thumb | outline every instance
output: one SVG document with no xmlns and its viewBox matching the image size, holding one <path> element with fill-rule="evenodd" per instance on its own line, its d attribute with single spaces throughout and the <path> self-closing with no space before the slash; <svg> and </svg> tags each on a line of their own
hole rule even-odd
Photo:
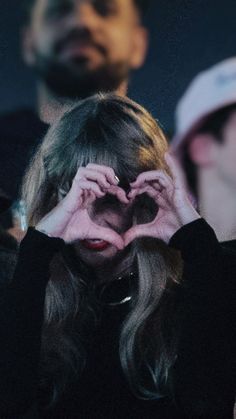
<svg viewBox="0 0 236 419">
<path fill-rule="evenodd" d="M 150 236 L 150 233 L 147 228 L 147 223 L 146 225 L 142 224 L 144 225 L 140 224 L 142 225 L 138 225 L 131 227 L 128 231 L 127 230 L 123 236 L 124 243 L 125 247 L 129 245 L 131 242 L 137 238 L 144 236 Z"/>
<path fill-rule="evenodd" d="M 106 227 L 102 227 L 97 225 L 93 223 L 92 225 L 92 229 L 91 234 L 87 236 L 87 238 L 104 240 L 108 242 L 116 247 L 121 251 L 124 247 L 124 242 L 122 237 L 112 229 Z"/>
</svg>

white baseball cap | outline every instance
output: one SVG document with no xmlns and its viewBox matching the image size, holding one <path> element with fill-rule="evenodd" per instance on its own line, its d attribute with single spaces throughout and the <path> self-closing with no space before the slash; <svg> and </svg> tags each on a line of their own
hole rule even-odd
<svg viewBox="0 0 236 419">
<path fill-rule="evenodd" d="M 181 154 L 182 149 L 189 134 L 197 127 L 201 126 L 201 122 L 209 115 L 226 106 L 236 103 L 236 56 L 223 61 L 204 71 L 198 74 L 193 80 L 178 103 L 176 109 L 175 117 L 176 123 L 176 133 L 172 141 L 171 146 L 174 153 Z"/>
</svg>

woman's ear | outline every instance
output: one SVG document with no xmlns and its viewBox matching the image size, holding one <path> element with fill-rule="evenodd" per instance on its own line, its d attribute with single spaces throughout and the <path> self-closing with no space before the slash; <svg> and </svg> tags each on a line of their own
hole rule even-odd
<svg viewBox="0 0 236 419">
<path fill-rule="evenodd" d="M 192 161 L 198 166 L 208 166 L 213 164 L 215 160 L 215 150 L 216 142 L 214 138 L 211 134 L 203 134 L 199 133 L 201 134 L 196 134 L 192 140 L 191 138 L 188 149 L 189 151 L 189 155 Z"/>
</svg>

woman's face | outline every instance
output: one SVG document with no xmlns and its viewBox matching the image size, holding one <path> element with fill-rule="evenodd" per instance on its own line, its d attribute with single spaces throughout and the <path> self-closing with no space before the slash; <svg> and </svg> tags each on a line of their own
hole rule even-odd
<svg viewBox="0 0 236 419">
<path fill-rule="evenodd" d="M 116 233 L 121 234 L 131 227 L 132 223 L 133 204 L 122 204 L 115 196 L 107 195 L 104 197 L 98 199 L 87 209 L 92 221 L 100 226 L 114 230 Z M 114 261 L 118 259 L 122 259 L 122 255 L 126 255 L 128 252 L 118 250 L 114 245 L 102 240 L 84 240 L 76 243 L 76 252 L 83 261 L 92 267 L 98 267 L 110 261 Z"/>
</svg>

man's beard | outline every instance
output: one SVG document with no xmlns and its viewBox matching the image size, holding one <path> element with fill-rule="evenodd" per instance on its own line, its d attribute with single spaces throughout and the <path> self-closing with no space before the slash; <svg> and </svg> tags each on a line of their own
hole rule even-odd
<svg viewBox="0 0 236 419">
<path fill-rule="evenodd" d="M 35 70 L 51 92 L 58 96 L 73 99 L 80 98 L 82 99 L 99 92 L 110 92 L 117 91 L 122 83 L 128 78 L 129 69 L 126 62 L 117 62 L 114 64 L 107 63 L 94 70 L 88 70 L 86 60 L 80 60 L 80 62 L 70 63 L 60 63 L 54 59 L 49 58 L 37 53 L 36 58 Z"/>
</svg>

